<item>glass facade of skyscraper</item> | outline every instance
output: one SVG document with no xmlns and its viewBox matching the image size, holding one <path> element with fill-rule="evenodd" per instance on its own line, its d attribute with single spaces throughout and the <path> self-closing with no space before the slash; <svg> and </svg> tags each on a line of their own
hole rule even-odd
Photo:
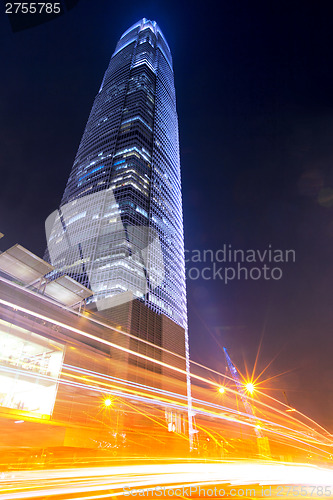
<svg viewBox="0 0 333 500">
<path fill-rule="evenodd" d="M 50 260 L 59 272 L 67 273 L 93 290 L 95 303 L 130 293 L 154 311 L 165 315 L 186 330 L 187 323 L 182 207 L 177 113 L 171 53 L 163 34 L 155 22 L 142 19 L 123 34 L 115 49 L 92 108 L 59 209 L 47 219 L 46 228 Z"/>
</svg>

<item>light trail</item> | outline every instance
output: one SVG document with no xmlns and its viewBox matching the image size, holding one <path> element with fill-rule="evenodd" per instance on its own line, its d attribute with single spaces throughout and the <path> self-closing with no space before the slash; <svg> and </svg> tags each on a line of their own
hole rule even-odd
<svg viewBox="0 0 333 500">
<path fill-rule="evenodd" d="M 294 464 L 278 463 L 270 461 L 263 462 L 247 461 L 230 461 L 217 463 L 163 463 L 163 473 L 161 473 L 161 464 L 153 464 L 112 467 L 100 467 L 72 469 L 18 472 L 12 477 L 11 473 L 7 475 L 2 474 L 1 478 L 2 492 L 0 496 L 0 500 L 14 500 L 60 496 L 67 498 L 97 498 L 95 499 L 117 496 L 133 497 L 128 493 L 134 490 L 143 490 L 140 496 L 149 496 L 153 498 L 153 494 L 149 495 L 147 488 L 153 488 L 150 493 L 158 491 L 164 487 L 168 490 L 175 490 L 179 488 L 188 488 L 187 496 L 198 498 L 199 487 L 206 488 L 213 485 L 219 485 L 224 486 L 224 492 L 230 492 L 232 487 L 239 486 L 252 486 L 256 493 L 255 498 L 259 497 L 263 486 L 269 485 L 274 487 L 270 497 L 287 496 L 286 492 L 282 496 L 280 488 L 290 486 L 305 487 L 309 497 L 314 498 L 332 498 L 333 490 L 333 470 L 304 464 Z M 295 496 L 291 488 L 290 496 Z M 230 494 L 225 496 L 240 498 Z"/>
<path fill-rule="evenodd" d="M 131 338 L 145 345 L 152 347 L 181 360 L 185 363 L 187 358 L 162 347 L 124 331 L 97 319 L 96 318 L 93 313 L 75 311 L 68 307 L 62 305 L 61 308 L 83 319 L 88 320 L 97 325 L 102 326 L 129 338 Z M 0 302 L 9 307 L 19 310 L 28 314 L 36 315 L 39 314 L 26 309 L 21 306 L 0 299 Z M 222 374 L 199 363 L 190 360 L 191 365 L 208 370 L 232 382 L 233 382 L 233 379 L 227 375 Z M 24 289 L 24 292 L 37 297 L 53 305 L 56 304 L 53 300 L 43 295 L 38 294 L 33 291 L 28 289 Z M 42 319 L 53 323 L 70 330 L 74 331 L 72 327 L 68 327 L 59 323 L 51 318 L 43 317 Z M 22 287 L 0 276 L 0 281 L 6 282 L 12 286 L 17 288 L 22 292 Z M 76 333 L 80 333 L 79 329 Z M 60 305 L 56 302 L 57 306 Z"/>
<path fill-rule="evenodd" d="M 169 364 L 145 355 L 103 339 L 84 331 L 43 315 L 4 300 L 0 298 L 0 303 L 6 306 L 20 311 L 32 316 L 51 323 L 84 337 L 105 345 L 140 358 L 179 373 L 185 376 L 187 375 L 187 371 Z M 191 378 L 219 387 L 221 385 L 194 374 L 190 374 Z M 109 325 L 108 327 L 113 330 Z"/>
<path fill-rule="evenodd" d="M 119 345 L 113 343 L 104 339 L 102 339 L 79 329 L 65 324 L 56 320 L 27 309 L 4 300 L 0 298 L 0 302 L 6 306 L 20 311 L 32 316 L 54 324 L 63 328 L 100 343 L 127 353 L 153 363 L 181 374 L 187 377 L 187 371 L 156 359 L 150 357 Z M 190 373 L 191 378 L 200 381 L 217 388 L 221 387 L 219 383 L 197 375 L 192 373 Z M 269 409 L 281 414 L 284 418 L 286 416 L 282 411 L 275 408 L 262 402 L 258 401 L 257 403 L 264 406 Z M 237 391 L 228 388 L 228 392 L 238 395 Z M 266 394 L 266 398 L 275 399 L 267 395 Z M 290 418 L 298 422 L 295 418 L 290 416 Z M 113 330 L 114 329 L 107 325 L 106 326 Z M 115 331 L 122 333 L 119 329 Z M 209 372 L 210 368 L 205 367 Z M 219 374 L 220 376 L 224 376 L 223 374 Z M 280 402 L 284 407 L 284 404 Z M 309 427 L 312 431 L 314 430 Z"/>
<path fill-rule="evenodd" d="M 296 445 L 304 445 L 310 447 L 314 453 L 318 453 L 318 457 L 322 453 L 327 456 L 330 456 L 331 452 L 318 447 L 314 443 L 321 445 L 325 444 L 321 441 L 309 440 L 309 436 L 301 432 L 266 419 L 265 422 L 273 426 L 277 427 L 277 429 L 263 427 L 262 429 L 267 433 L 297 442 L 290 445 L 303 451 L 307 451 L 307 449 Z M 181 411 L 186 409 L 186 404 L 181 405 L 179 402 L 154 398 L 150 395 L 149 397 L 145 397 L 135 392 L 129 395 L 118 391 L 113 391 L 112 394 L 125 399 L 129 398 L 147 404 L 157 405 L 162 407 L 166 405 L 170 408 Z M 197 413 L 205 417 L 212 417 L 216 419 L 231 422 L 236 424 L 240 424 L 246 427 L 255 428 L 256 424 L 256 418 L 252 416 L 253 423 L 244 421 L 238 418 L 225 416 L 208 409 L 204 409 L 193 406 L 193 410 Z M 91 389 L 101 393 L 105 390 L 103 389 L 98 391 L 95 386 L 87 386 L 84 384 L 72 383 L 76 386 L 87 389 Z M 251 416 L 245 413 L 240 414 L 247 418 L 251 418 Z M 290 434 L 290 432 L 298 434 L 298 436 Z M 209 405 L 208 402 L 200 401 L 203 403 Z M 140 414 L 144 415 L 144 413 L 137 410 Z M 241 412 L 237 412 L 238 416 Z M 210 433 L 206 429 L 205 432 Z"/>
<path fill-rule="evenodd" d="M 163 408 L 167 407 L 182 412 L 187 409 L 187 397 L 173 392 L 155 388 L 145 385 L 126 381 L 87 370 L 78 369 L 66 364 L 58 383 L 101 394 L 106 391 L 120 398 L 134 400 L 144 405 L 151 405 Z M 331 452 L 318 446 L 332 446 L 333 442 L 305 423 L 300 421 L 294 416 L 286 415 L 284 411 L 267 403 L 249 398 L 256 411 L 256 405 L 273 413 L 275 420 L 268 419 L 265 413 L 265 418 L 260 418 L 263 431 L 278 438 L 288 440 L 290 445 L 307 452 L 309 447 L 316 455 L 329 456 Z M 179 373 L 186 376 L 187 371 L 164 362 L 145 355 L 98 337 L 80 329 L 68 325 L 49 317 L 16 305 L 0 298 L 0 303 L 13 309 L 60 327 L 84 337 L 95 341 Z M 236 424 L 253 429 L 256 425 L 258 417 L 250 415 L 237 409 L 216 404 L 212 402 L 192 397 L 193 412 L 204 417 Z M 203 382 L 211 387 L 221 388 L 221 384 L 202 376 L 191 373 L 191 378 L 195 381 Z M 290 407 L 268 395 L 258 391 L 264 397 L 283 407 Z M 194 364 L 208 371 L 230 380 L 231 378 L 202 365 Z M 228 387 L 227 392 L 228 397 L 237 396 L 239 392 Z M 308 417 L 298 412 L 303 417 L 322 430 L 327 431 Z M 89 378 L 73 373 L 73 371 L 84 372 Z M 121 330 L 114 329 L 108 325 L 104 325 L 111 330 L 124 334 Z M 49 380 L 48 376 L 39 374 L 41 379 Z M 306 431 L 310 431 L 316 435 L 309 436 Z M 276 421 L 276 417 L 281 418 L 283 423 Z M 12 368 L 2 368 L 6 371 L 12 371 Z M 23 372 L 27 377 L 35 375 Z M 299 428 L 290 427 L 291 422 Z M 228 414 L 221 414 L 221 410 Z M 138 413 L 145 414 L 136 409 Z M 169 351 L 163 350 L 168 353 L 173 354 Z"/>
<path fill-rule="evenodd" d="M 162 352 L 169 354 L 186 362 L 186 358 L 180 355 L 147 341 L 115 327 L 113 327 L 95 318 L 93 314 L 87 314 L 75 311 L 65 306 L 62 306 L 63 309 L 79 317 L 87 319 L 87 315 L 91 322 L 107 328 L 124 336 L 126 336 L 142 343 L 158 349 Z M 187 370 L 182 370 L 154 359 L 150 358 L 117 345 L 112 345 L 106 341 L 104 343 L 111 346 L 147 360 L 183 374 L 186 376 L 190 375 L 191 378 L 202 381 L 219 388 L 220 384 L 196 375 L 192 373 L 188 374 Z M 0 299 L 0 302 L 12 308 L 26 312 L 28 314 L 34 314 L 45 320 L 76 332 L 80 334 L 85 335 L 83 331 L 65 325 L 50 318 L 45 317 L 9 302 Z M 282 406 L 285 409 L 280 411 L 278 409 L 259 401 L 254 402 L 276 412 L 279 412 L 282 417 L 285 417 L 284 412 L 291 408 L 284 403 L 269 395 L 258 390 L 262 396 L 269 399 Z M 215 370 L 195 362 L 191 361 L 191 366 L 196 366 L 234 383 L 232 378 Z M 295 409 L 295 412 L 301 417 L 315 425 L 327 434 L 331 434 L 325 428 L 303 413 Z M 33 290 L 24 289 L 24 292 L 36 296 L 49 303 L 54 304 L 53 300 L 41 295 L 37 294 Z M 22 290 L 22 287 L 4 278 L 0 279 L 7 282 L 12 286 L 16 287 Z M 299 424 L 299 420 L 295 417 L 289 415 L 290 419 Z M 238 392 L 228 388 L 228 392 L 231 392 L 237 396 Z M 89 336 L 95 340 L 102 341 L 97 337 Z M 308 426 L 309 430 L 316 432 L 312 427 Z M 255 400 L 251 399 L 251 405 Z M 90 334 L 86 334 L 88 337 Z"/>
<path fill-rule="evenodd" d="M 158 389 L 141 384 L 130 382 L 131 386 L 139 389 L 157 393 L 169 398 L 170 399 L 158 399 L 157 397 L 140 392 L 134 391 L 134 389 L 123 389 L 121 390 L 133 391 L 131 392 L 134 396 L 145 397 L 141 400 L 145 402 L 149 401 L 148 397 L 154 399 L 157 404 L 167 404 L 177 409 L 182 410 L 186 405 L 178 402 L 171 398 L 183 399 L 186 402 L 186 397 L 166 390 Z M 211 408 L 215 408 L 218 412 L 222 409 L 238 416 L 241 416 L 253 420 L 253 424 L 245 424 L 254 427 L 256 424 L 257 417 L 249 415 L 247 413 L 238 411 L 233 409 L 195 398 L 192 398 L 193 404 L 198 404 L 207 405 Z M 273 425 L 279 428 L 285 432 L 289 431 L 298 435 L 298 438 L 302 438 L 307 440 L 307 442 L 311 441 L 316 444 L 324 444 L 321 440 L 312 438 L 309 441 L 309 436 L 302 431 L 294 429 L 285 425 L 279 424 L 266 418 L 260 418 L 261 422 L 264 422 L 269 425 Z M 220 413 L 216 413 L 211 410 L 207 411 L 196 406 L 192 406 L 194 411 L 199 412 L 203 415 L 212 416 L 226 420 L 226 417 L 221 417 Z M 84 373 L 90 373 L 94 376 L 106 380 L 106 381 L 111 379 L 114 383 L 118 380 L 114 377 L 106 376 L 85 370 Z M 98 384 L 114 389 L 115 387 L 104 382 L 97 381 Z M 233 419 L 230 416 L 228 420 L 243 424 L 245 423 L 239 419 Z M 278 431 L 263 427 L 266 432 L 272 432 L 276 433 Z M 280 435 L 286 437 L 290 437 L 290 434 L 282 433 L 281 431 Z M 117 394 L 123 397 L 127 397 L 124 393 L 117 392 Z M 126 380 L 121 382 L 125 384 Z M 297 439 L 294 435 L 292 438 Z M 96 381 L 91 381 L 95 383 Z"/>
<path fill-rule="evenodd" d="M 44 320 L 83 336 L 140 358 L 159 365 L 187 376 L 188 372 L 172 365 L 131 350 L 95 336 L 81 330 L 40 314 L 4 300 L 0 298 L 0 302 L 8 307 L 16 309 L 38 318 Z M 123 335 L 133 338 L 148 345 L 153 346 L 166 353 L 171 354 L 181 359 L 185 362 L 185 358 L 177 354 L 142 339 L 140 339 L 119 329 L 113 327 L 95 319 L 91 319 L 89 314 L 89 319 L 97 324 L 104 326 Z M 279 413 L 283 419 L 285 416 L 285 410 L 280 410 L 272 406 L 261 401 L 254 400 L 249 398 L 252 405 L 255 403 L 260 405 L 275 413 Z M 208 384 L 219 389 L 221 384 L 209 379 L 190 373 L 191 378 Z M 198 363 L 191 362 L 191 365 L 197 366 L 208 371 L 233 382 L 233 379 L 224 374 L 218 372 Z M 296 410 L 298 415 L 315 425 L 327 434 L 329 434 L 328 430 L 323 427 L 302 413 Z M 285 408 L 289 408 L 289 406 L 267 394 L 261 393 L 261 395 L 271 400 Z M 299 424 L 299 420 L 294 416 L 289 415 L 289 419 Z M 238 395 L 238 391 L 228 388 L 228 391 L 236 396 Z M 311 427 L 303 423 L 312 432 L 317 432 Z M 87 318 L 82 314 L 75 312 L 76 315 Z M 71 309 L 64 307 L 64 309 L 74 312 Z M 54 303 L 46 298 L 49 303 Z M 29 290 L 28 293 L 35 293 Z"/>
<path fill-rule="evenodd" d="M 105 390 L 105 387 L 109 387 L 110 393 L 124 399 L 131 399 L 149 405 L 156 405 L 162 407 L 168 406 L 170 408 L 181 411 L 186 410 L 187 405 L 171 399 L 161 399 L 151 394 L 147 394 L 132 390 L 129 394 L 123 392 L 113 385 L 102 382 L 103 388 L 96 387 L 96 381 L 92 381 L 93 385 L 87 383 L 87 379 L 84 377 L 84 383 L 68 381 L 61 379 L 58 381 L 62 384 L 93 391 L 102 395 Z M 315 444 L 323 446 L 323 441 L 312 438 L 302 432 L 266 419 L 260 419 L 263 422 L 276 428 L 264 427 L 262 429 L 268 433 L 293 441 L 300 445 L 308 446 L 316 453 L 320 452 L 327 456 L 331 455 L 329 451 L 319 448 Z M 212 404 L 206 401 L 193 399 L 193 402 L 216 408 L 217 412 L 210 408 L 204 409 L 194 405 L 193 410 L 200 415 L 239 424 L 246 427 L 255 428 L 256 422 L 256 417 L 224 407 L 225 410 L 238 416 L 238 418 L 232 416 L 220 415 L 221 407 Z M 27 376 L 34 377 L 34 374 L 28 374 L 23 371 L 12 368 L 4 368 L 4 371 L 15 372 L 21 372 Z M 172 396 L 175 394 L 160 390 L 159 393 L 163 393 Z M 250 422 L 239 419 L 241 416 L 254 422 Z M 71 374 L 71 377 L 74 377 L 82 381 L 82 377 L 76 376 Z M 47 381 L 51 378 L 45 375 L 41 377 Z M 305 449 L 293 444 L 295 446 L 304 451 Z M 155 388 L 149 388 L 153 393 Z M 135 385 L 141 387 L 140 383 Z M 176 395 L 179 400 L 180 395 Z M 102 384 L 98 380 L 97 383 Z"/>
</svg>

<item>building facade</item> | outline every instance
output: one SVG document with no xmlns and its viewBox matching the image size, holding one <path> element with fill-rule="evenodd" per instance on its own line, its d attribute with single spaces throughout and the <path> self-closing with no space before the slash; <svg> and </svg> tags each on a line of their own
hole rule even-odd
<svg viewBox="0 0 333 500">
<path fill-rule="evenodd" d="M 48 463 L 52 468 L 56 463 L 69 465 L 72 456 L 76 465 L 80 455 L 86 464 L 88 456 L 105 465 L 105 460 L 114 459 L 115 455 L 138 456 L 138 450 L 149 456 L 170 456 L 174 445 L 182 457 L 186 450 L 186 442 L 180 434 L 187 433 L 187 421 L 180 416 L 186 398 L 178 388 L 180 383 L 173 375 L 172 371 L 163 374 L 163 379 L 169 378 L 166 390 L 158 390 L 130 381 L 130 376 L 123 380 L 118 376 L 121 371 L 140 373 L 142 379 L 152 369 L 140 364 L 140 352 L 149 352 L 150 345 L 145 351 L 145 341 L 136 339 L 138 356 L 136 364 L 128 365 L 127 359 L 112 364 L 118 345 L 124 345 L 124 333 L 113 329 L 109 324 L 94 316 L 68 307 L 69 293 L 62 276 L 58 282 L 47 282 L 45 292 L 39 285 L 39 280 L 43 281 L 50 265 L 18 244 L 0 254 L 0 323 L 0 421 L 2 426 L 0 463 L 3 470 L 23 469 Z M 26 286 L 30 278 L 37 273 L 41 278 L 32 286 Z M 154 377 L 162 377 L 158 359 L 155 361 Z M 154 318 L 173 323 L 164 314 Z M 77 282 L 76 291 L 86 291 Z M 169 425 L 179 426 L 170 434 Z M 170 398 L 169 390 L 180 393 Z M 113 403 L 110 408 L 104 401 L 109 399 Z M 137 307 L 141 301 L 132 301 Z M 159 423 L 165 419 L 164 427 Z"/>
<path fill-rule="evenodd" d="M 59 209 L 47 219 L 46 228 L 50 261 L 57 271 L 66 273 L 92 290 L 94 294 L 93 299 L 99 311 L 110 309 L 115 299 L 117 306 L 130 300 L 138 300 L 157 314 L 162 314 L 184 329 L 186 336 L 187 318 L 182 207 L 177 113 L 171 53 L 166 40 L 156 22 L 142 19 L 122 35 L 112 56 L 87 122 Z"/>
</svg>

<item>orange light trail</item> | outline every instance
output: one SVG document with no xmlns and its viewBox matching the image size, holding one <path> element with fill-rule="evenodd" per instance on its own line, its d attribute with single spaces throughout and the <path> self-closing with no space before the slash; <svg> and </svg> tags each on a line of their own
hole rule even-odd
<svg viewBox="0 0 333 500">
<path fill-rule="evenodd" d="M 258 400 L 252 401 L 251 397 L 251 403 L 270 411 L 287 422 L 288 426 L 271 420 L 263 419 L 262 429 L 271 434 L 295 441 L 302 445 L 306 445 L 327 455 L 328 451 L 316 447 L 314 444 L 332 446 L 332 441 L 325 437 L 308 425 L 289 415 L 287 420 L 284 411 Z M 63 376 L 76 379 L 84 382 L 83 389 L 91 388 L 95 391 L 105 391 L 105 387 L 111 391 L 115 391 L 123 397 L 129 394 L 134 397 L 146 404 L 155 403 L 161 406 L 168 405 L 182 410 L 188 407 L 179 400 L 187 398 L 165 391 L 161 391 L 138 384 L 136 389 L 127 387 L 120 388 L 102 375 L 97 376 L 104 380 L 96 380 L 96 375 L 88 379 L 89 385 L 86 378 L 69 373 L 63 372 Z M 0 303 L 35 317 L 51 323 L 95 341 L 174 371 L 186 376 L 187 371 L 174 366 L 103 339 L 43 315 L 0 299 Z M 257 417 L 252 417 L 245 412 L 242 413 L 234 409 L 211 404 L 211 402 L 192 398 L 194 404 L 193 411 L 207 417 L 212 417 L 254 428 L 257 424 Z M 191 373 L 191 378 L 204 383 L 220 390 L 221 384 L 198 375 Z M 273 397 L 258 391 L 263 396 L 285 408 L 289 407 Z M 225 379 L 232 380 L 231 378 L 198 364 L 193 364 L 203 368 L 211 373 L 217 374 Z M 327 431 L 312 420 L 299 412 L 296 412 L 301 416 L 327 433 Z M 228 388 L 228 397 L 238 395 L 238 391 Z M 290 428 L 291 422 L 300 426 L 302 430 Z M 307 435 L 304 430 L 315 432 L 316 437 Z M 221 407 L 230 415 L 221 415 Z M 66 383 L 62 378 L 61 383 Z M 120 333 L 125 333 L 116 329 Z M 233 414 L 237 414 L 237 418 Z"/>
<path fill-rule="evenodd" d="M 332 469 L 301 464 L 278 463 L 270 461 L 265 462 L 247 461 L 229 461 L 217 463 L 163 463 L 163 473 L 161 473 L 161 464 L 151 464 L 113 467 L 97 467 L 57 470 L 17 472 L 13 477 L 12 473 L 4 475 L 1 480 L 2 488 L 1 500 L 14 500 L 60 496 L 67 498 L 94 499 L 121 496 L 130 496 L 130 491 L 142 492 L 140 496 L 148 496 L 148 490 L 157 492 L 161 489 L 173 490 L 173 496 L 177 488 L 187 488 L 186 496 L 198 498 L 199 487 L 204 488 L 214 485 L 219 485 L 223 488 L 225 493 L 230 491 L 229 497 L 241 498 L 232 493 L 231 488 L 247 485 L 255 488 L 255 498 L 259 498 L 264 486 L 271 485 L 271 490 L 265 488 L 266 494 L 271 491 L 271 497 L 281 496 L 281 485 L 286 488 L 284 492 L 287 497 L 288 486 L 291 491 L 290 495 L 294 496 L 292 486 L 300 488 L 303 484 L 310 499 L 332 497 L 333 479 Z"/>
</svg>

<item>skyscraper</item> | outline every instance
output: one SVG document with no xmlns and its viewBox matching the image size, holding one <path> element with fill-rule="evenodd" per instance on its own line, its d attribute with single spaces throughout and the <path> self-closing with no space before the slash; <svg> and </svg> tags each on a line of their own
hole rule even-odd
<svg viewBox="0 0 333 500">
<path fill-rule="evenodd" d="M 181 379 L 183 384 L 185 370 L 189 405 L 188 412 L 188 427 L 191 440 L 191 409 L 183 228 L 178 129 L 172 59 L 168 44 L 156 22 L 142 19 L 127 30 L 119 40 L 94 101 L 59 208 L 45 221 L 50 261 L 59 273 L 68 274 L 93 290 L 93 306 L 103 315 L 132 334 L 132 338 L 115 336 L 113 341 L 128 348 L 182 369 L 183 375 L 163 368 L 163 385 L 166 376 Z M 162 373 L 161 367 L 148 361 L 143 363 L 135 356 L 116 351 L 109 353 L 126 367 L 120 376 L 130 378 L 129 368 L 134 366 L 136 375 L 142 367 L 144 372 Z M 168 424 L 172 424 L 174 416 L 170 415 Z M 150 346 L 139 341 L 150 341 Z"/>
<path fill-rule="evenodd" d="M 92 306 L 114 323 L 123 327 L 136 336 L 185 357 L 188 362 L 187 316 L 178 127 L 172 60 L 168 44 L 156 22 L 142 19 L 127 30 L 121 37 L 112 56 L 87 122 L 60 206 L 46 221 L 49 260 L 59 273 L 66 273 L 94 291 Z M 151 357 L 173 363 L 185 370 L 185 364 L 180 358 L 172 359 L 157 349 L 143 346 L 132 338 L 126 345 L 130 350 L 143 352 Z M 160 367 L 142 363 L 129 355 L 126 362 L 161 373 Z M 125 355 L 117 354 L 123 361 Z"/>
<path fill-rule="evenodd" d="M 129 291 L 155 311 L 165 315 L 184 328 L 187 323 L 180 169 L 177 114 L 171 53 L 166 40 L 156 22 L 142 19 L 122 35 L 112 56 L 87 122 L 59 209 L 47 220 L 48 248 L 52 263 L 58 270 L 65 272 L 92 289 L 96 302 Z"/>
</svg>

